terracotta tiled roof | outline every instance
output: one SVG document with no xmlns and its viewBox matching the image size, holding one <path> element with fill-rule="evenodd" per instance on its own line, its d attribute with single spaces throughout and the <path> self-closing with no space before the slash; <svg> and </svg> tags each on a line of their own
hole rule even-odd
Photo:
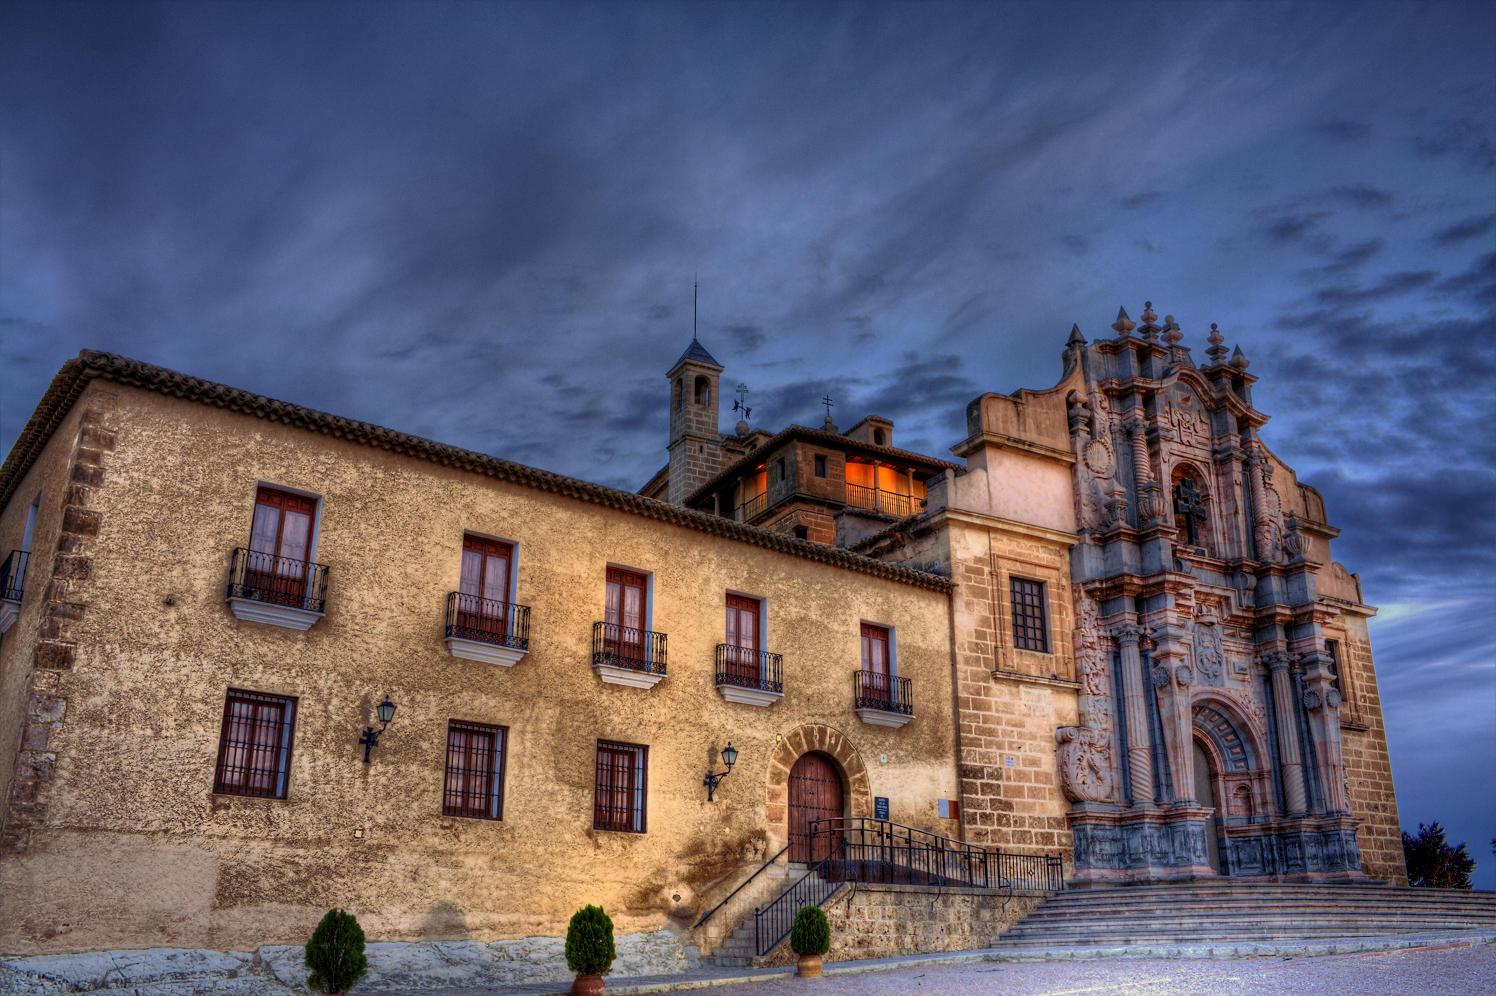
<svg viewBox="0 0 1496 996">
<path fill-rule="evenodd" d="M 963 465 L 906 450 L 859 441 L 838 433 L 797 425 L 791 425 L 768 439 L 761 445 L 729 465 L 684 499 L 689 503 L 709 494 L 727 480 L 737 476 L 767 453 L 792 438 L 803 439 L 822 443 L 833 448 L 886 457 L 893 460 L 927 468 L 934 474 L 946 469 L 965 470 Z"/>
<path fill-rule="evenodd" d="M 952 582 L 941 576 L 888 563 L 611 488 L 274 399 L 112 354 L 87 350 L 63 364 L 0 469 L 0 510 L 8 504 L 19 484 L 90 381 L 99 379 L 184 399 L 379 448 L 494 478 L 814 561 L 936 591 L 949 592 Z"/>
</svg>

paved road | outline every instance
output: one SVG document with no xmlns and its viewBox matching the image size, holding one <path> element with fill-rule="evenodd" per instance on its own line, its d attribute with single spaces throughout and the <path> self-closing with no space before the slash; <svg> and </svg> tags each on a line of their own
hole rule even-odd
<svg viewBox="0 0 1496 996">
<path fill-rule="evenodd" d="M 1006 996 L 1199 996 L 1206 994 L 1332 994 L 1336 996 L 1380 996 L 1411 992 L 1420 996 L 1473 996 L 1496 993 L 1496 943 L 1469 948 L 1429 949 L 1290 959 L 1279 958 L 1220 961 L 1192 960 L 1110 960 L 1034 963 L 986 963 L 825 977 L 819 981 L 787 979 L 704 990 L 715 996 L 828 996 L 835 993 L 862 996 L 902 996 L 906 994 L 1002 994 Z"/>
</svg>

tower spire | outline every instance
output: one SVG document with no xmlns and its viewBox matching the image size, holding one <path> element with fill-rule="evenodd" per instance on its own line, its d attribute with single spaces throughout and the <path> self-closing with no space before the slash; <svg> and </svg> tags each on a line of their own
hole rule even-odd
<svg viewBox="0 0 1496 996">
<path fill-rule="evenodd" d="M 696 274 L 693 274 L 693 342 L 698 341 L 697 322 L 697 307 L 699 292 L 699 282 Z"/>
</svg>

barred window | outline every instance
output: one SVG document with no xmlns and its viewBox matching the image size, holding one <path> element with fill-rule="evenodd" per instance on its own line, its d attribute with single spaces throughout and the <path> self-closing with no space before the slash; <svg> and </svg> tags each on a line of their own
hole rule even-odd
<svg viewBox="0 0 1496 996">
<path fill-rule="evenodd" d="M 1048 653 L 1049 649 L 1046 617 L 1045 586 L 1042 582 L 1011 576 L 1010 587 L 1013 622 L 1014 644 L 1017 648 Z"/>
<path fill-rule="evenodd" d="M 231 689 L 227 693 L 214 781 L 214 793 L 277 798 L 285 798 L 296 703 L 295 698 Z"/>
<path fill-rule="evenodd" d="M 443 815 L 496 820 L 502 819 L 504 770 L 507 741 L 507 728 L 453 720 L 449 722 L 443 802 Z"/>
<path fill-rule="evenodd" d="M 647 746 L 599 741 L 597 746 L 594 829 L 642 833 L 646 832 Z"/>
</svg>

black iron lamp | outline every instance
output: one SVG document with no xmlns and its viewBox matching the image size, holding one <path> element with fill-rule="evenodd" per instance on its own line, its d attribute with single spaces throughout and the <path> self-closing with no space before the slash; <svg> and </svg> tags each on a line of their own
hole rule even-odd
<svg viewBox="0 0 1496 996">
<path fill-rule="evenodd" d="M 376 708 L 376 713 L 381 725 L 377 731 L 371 726 L 367 726 L 357 742 L 364 747 L 363 763 L 369 763 L 372 749 L 377 745 L 380 736 L 392 720 L 397 708 L 387 694 L 383 700 Z"/>
<path fill-rule="evenodd" d="M 730 774 L 738 756 L 738 751 L 729 741 L 726 747 L 722 750 L 720 755 L 723 762 L 726 766 L 726 770 L 719 773 L 708 770 L 703 783 L 708 789 L 708 802 L 714 801 L 714 792 L 723 780 Z"/>
</svg>

